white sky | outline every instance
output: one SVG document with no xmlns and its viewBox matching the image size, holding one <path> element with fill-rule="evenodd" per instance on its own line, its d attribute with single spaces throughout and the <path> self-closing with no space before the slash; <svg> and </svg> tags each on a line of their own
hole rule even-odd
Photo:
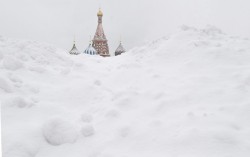
<svg viewBox="0 0 250 157">
<path fill-rule="evenodd" d="M 100 5 L 104 14 L 103 24 L 105 32 L 109 42 L 111 53 L 115 50 L 118 45 L 121 34 L 125 48 L 129 49 L 133 47 L 141 44 L 146 41 L 155 39 L 171 33 L 176 30 L 182 24 L 198 27 L 203 27 L 208 24 L 221 28 L 225 32 L 232 35 L 239 35 L 245 37 L 250 37 L 250 0 L 0 0 L 0 35 L 8 37 L 35 40 L 47 42 L 59 47 L 66 49 L 71 49 L 74 33 L 76 36 L 77 46 L 79 50 L 83 51 L 88 46 L 90 35 L 93 37 L 97 24 L 97 18 L 96 14 Z"/>
</svg>

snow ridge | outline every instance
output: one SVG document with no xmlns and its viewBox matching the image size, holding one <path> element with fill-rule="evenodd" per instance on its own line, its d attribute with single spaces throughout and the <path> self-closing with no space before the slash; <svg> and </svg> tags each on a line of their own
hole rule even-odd
<svg viewBox="0 0 250 157">
<path fill-rule="evenodd" d="M 213 26 L 209 26 L 203 29 L 199 29 L 183 25 L 180 30 L 174 34 L 151 42 L 141 47 L 137 47 L 117 57 L 103 58 L 99 56 L 91 56 L 83 54 L 76 56 L 68 55 L 66 51 L 55 48 L 50 45 L 33 41 L 26 41 L 14 40 L 0 37 L 0 97 L 2 109 L 2 123 L 3 157 L 52 157 L 56 156 L 65 157 L 118 157 L 136 157 L 140 156 L 149 157 L 155 156 L 160 157 L 172 156 L 187 157 L 210 157 L 235 156 L 248 157 L 250 153 L 249 145 L 250 129 L 249 125 L 250 97 L 250 39 L 230 36 Z"/>
</svg>

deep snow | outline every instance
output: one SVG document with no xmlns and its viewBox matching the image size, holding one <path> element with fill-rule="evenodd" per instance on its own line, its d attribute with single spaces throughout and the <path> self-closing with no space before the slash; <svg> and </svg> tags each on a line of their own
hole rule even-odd
<svg viewBox="0 0 250 157">
<path fill-rule="evenodd" d="M 77 56 L 68 55 L 66 51 L 55 48 L 48 44 L 31 41 L 21 41 L 0 37 L 0 97 L 2 109 L 2 140 L 4 157 L 142 157 L 250 157 L 250 39 L 230 36 L 211 26 L 204 29 L 199 29 L 183 26 L 180 31 L 168 37 L 162 38 L 131 50 L 121 56 L 106 58 L 81 54 Z"/>
</svg>

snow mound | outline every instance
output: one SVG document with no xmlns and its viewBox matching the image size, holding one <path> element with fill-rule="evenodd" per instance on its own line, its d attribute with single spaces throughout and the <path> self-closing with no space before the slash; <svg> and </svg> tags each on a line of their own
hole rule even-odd
<svg viewBox="0 0 250 157">
<path fill-rule="evenodd" d="M 56 119 L 52 119 L 45 123 L 43 127 L 43 135 L 47 142 L 53 145 L 59 145 L 67 143 L 73 143 L 77 140 L 78 134 L 78 133 L 74 125 L 71 123 L 60 118 L 54 118 Z"/>
<path fill-rule="evenodd" d="M 41 65 L 45 66 L 49 65 L 50 66 L 66 65 L 71 64 L 71 61 L 65 57 L 66 53 L 65 51 L 58 49 L 57 49 L 50 45 L 45 43 L 41 43 L 36 41 L 14 40 L 2 37 L 1 36 L 0 45 L 0 57 L 2 61 L 3 59 L 3 68 L 5 68 L 11 70 L 16 70 L 21 68 L 25 65 L 27 64 L 29 66 L 35 65 L 37 66 Z"/>
<path fill-rule="evenodd" d="M 55 48 L 50 45 L 38 42 L 14 40 L 0 37 L 0 100 L 3 105 L 2 114 L 3 151 L 10 154 L 8 156 L 33 156 L 40 157 L 69 156 L 80 157 L 84 156 L 91 157 L 122 156 L 137 157 L 164 157 L 168 156 L 193 157 L 218 157 L 231 156 L 250 157 L 249 145 L 250 129 L 249 123 L 250 99 L 250 39 L 238 37 L 228 35 L 221 30 L 213 26 L 200 29 L 187 26 L 182 26 L 180 30 L 170 36 L 161 38 L 148 43 L 143 46 L 135 48 L 117 57 L 103 58 L 99 56 L 89 56 L 82 54 L 75 56 L 68 55 L 66 51 Z M 39 143 L 38 149 L 34 149 L 24 142 L 27 140 L 19 140 L 27 136 L 31 143 Z M 12 141 L 13 137 L 18 140 Z M 34 134 L 36 138 L 30 135 Z"/>
</svg>

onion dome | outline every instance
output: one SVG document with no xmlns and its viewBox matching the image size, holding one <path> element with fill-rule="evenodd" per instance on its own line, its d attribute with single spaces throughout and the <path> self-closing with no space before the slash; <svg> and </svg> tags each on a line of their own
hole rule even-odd
<svg viewBox="0 0 250 157">
<path fill-rule="evenodd" d="M 120 43 L 118 47 L 115 52 L 115 56 L 120 55 L 125 52 L 126 52 L 126 51 L 123 46 L 121 42 Z"/>
<path fill-rule="evenodd" d="M 72 55 L 76 55 L 80 54 L 80 53 L 76 47 L 75 42 L 75 40 L 73 46 L 73 47 L 69 53 Z"/>
<path fill-rule="evenodd" d="M 86 50 L 83 52 L 86 54 L 93 55 L 97 55 L 98 54 L 96 50 L 93 48 L 91 43 L 90 43 Z"/>
<path fill-rule="evenodd" d="M 100 8 L 99 9 L 99 10 L 97 14 L 97 16 L 103 16 L 103 14 Z"/>
</svg>

